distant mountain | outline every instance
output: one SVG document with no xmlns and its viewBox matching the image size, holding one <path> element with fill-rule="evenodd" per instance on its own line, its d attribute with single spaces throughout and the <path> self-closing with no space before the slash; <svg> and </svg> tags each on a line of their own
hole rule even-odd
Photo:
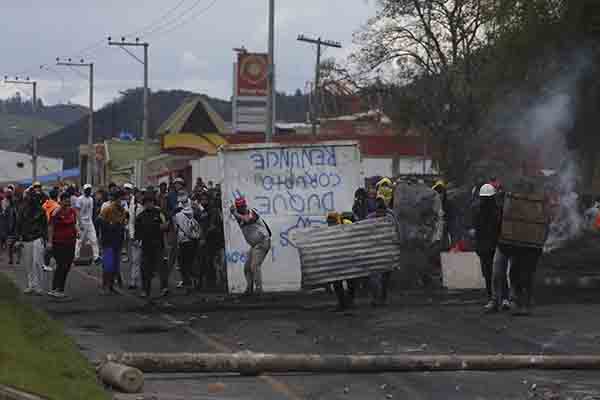
<svg viewBox="0 0 600 400">
<path fill-rule="evenodd" d="M 118 137 L 121 132 L 131 133 L 138 137 L 142 136 L 142 113 L 143 89 L 137 88 L 125 91 L 121 97 L 94 113 L 94 138 L 97 143 L 114 137 Z M 78 166 L 78 151 L 79 145 L 87 143 L 87 119 L 84 118 L 49 135 L 40 140 L 39 147 L 41 153 L 50 156 L 63 158 L 65 168 Z M 158 128 L 181 104 L 183 100 L 191 96 L 196 96 L 200 94 L 182 90 L 162 90 L 151 93 L 149 104 L 150 113 L 149 126 L 150 135 L 152 138 Z M 305 120 L 308 104 L 306 97 L 300 94 L 288 96 L 281 93 L 278 97 L 277 109 L 278 119 L 284 119 L 291 122 L 300 122 Z M 222 117 L 226 121 L 231 121 L 232 109 L 232 102 L 205 96 L 209 103 Z"/>
<path fill-rule="evenodd" d="M 0 149 L 15 150 L 30 142 L 33 136 L 42 137 L 80 119 L 87 113 L 87 109 L 78 105 L 64 105 L 46 106 L 39 99 L 34 113 L 31 101 L 24 101 L 18 93 L 12 97 L 4 100 L 0 100 Z"/>
<path fill-rule="evenodd" d="M 10 114 L 0 113 L 0 149 L 9 150 L 17 150 L 26 144 L 30 143 L 33 136 L 42 137 L 60 129 L 62 127 L 49 121 L 32 116 L 27 116 L 15 114 Z"/>
<path fill-rule="evenodd" d="M 80 105 L 68 104 L 57 104 L 59 105 L 45 106 L 41 109 L 40 116 L 41 118 L 52 122 L 55 124 L 62 126 L 66 126 L 75 122 L 87 116 L 88 112 L 88 108 Z"/>
</svg>

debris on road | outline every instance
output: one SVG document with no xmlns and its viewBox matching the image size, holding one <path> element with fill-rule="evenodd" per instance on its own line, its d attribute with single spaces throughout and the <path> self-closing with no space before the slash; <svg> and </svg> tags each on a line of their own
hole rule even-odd
<svg viewBox="0 0 600 400">
<path fill-rule="evenodd" d="M 432 371 L 488 371 L 530 369 L 547 370 L 600 370 L 600 356 L 588 355 L 463 355 L 456 354 L 448 355 L 334 355 L 306 354 L 271 354 L 246 351 L 239 353 L 133 353 L 110 354 L 106 357 L 107 361 L 112 361 L 138 368 L 144 372 L 189 373 L 222 372 L 238 372 L 244 374 L 303 372 L 322 373 L 326 372 L 363 373 Z M 237 344 L 242 347 L 244 341 Z"/>
<path fill-rule="evenodd" d="M 101 365 L 97 372 L 102 382 L 125 393 L 140 393 L 144 384 L 143 372 L 136 368 L 121 364 L 109 361 Z"/>
</svg>

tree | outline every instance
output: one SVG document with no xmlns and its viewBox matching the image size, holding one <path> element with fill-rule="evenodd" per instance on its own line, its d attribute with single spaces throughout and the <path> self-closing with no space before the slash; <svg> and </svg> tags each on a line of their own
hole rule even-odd
<svg viewBox="0 0 600 400">
<path fill-rule="evenodd" d="M 486 30 L 490 16 L 490 2 L 485 0 L 380 0 L 378 12 L 354 38 L 361 48 L 353 55 L 353 60 L 363 72 L 372 71 L 390 66 L 397 77 L 395 96 L 406 109 L 393 113 L 402 125 L 418 129 L 425 135 L 429 135 L 438 145 L 440 152 L 437 160 L 440 167 L 450 178 L 458 178 L 472 160 L 469 149 L 463 147 L 473 142 L 478 130 L 476 117 L 478 113 L 477 92 L 474 82 L 478 79 L 478 66 L 482 62 L 481 51 L 488 43 Z"/>
</svg>

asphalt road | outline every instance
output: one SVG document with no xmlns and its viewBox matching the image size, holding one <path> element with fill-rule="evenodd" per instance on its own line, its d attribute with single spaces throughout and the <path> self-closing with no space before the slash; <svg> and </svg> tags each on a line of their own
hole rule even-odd
<svg viewBox="0 0 600 400">
<path fill-rule="evenodd" d="M 600 292 L 593 290 L 543 290 L 538 293 L 538 304 L 534 316 L 514 318 L 506 314 L 482 316 L 480 294 L 471 292 L 427 294 L 393 292 L 390 307 L 372 309 L 364 298 L 350 314 L 333 313 L 334 298 L 319 294 L 291 294 L 269 296 L 259 301 L 200 294 L 187 297 L 176 291 L 167 300 L 151 306 L 131 293 L 103 298 L 99 293 L 99 269 L 95 267 L 76 267 L 69 277 L 67 292 L 73 297 L 69 301 L 60 301 L 44 297 L 31 297 L 34 303 L 65 324 L 68 334 L 75 338 L 82 351 L 91 361 L 101 359 L 107 352 L 138 351 L 163 352 L 222 352 L 248 350 L 260 352 L 385 354 L 398 353 L 423 354 L 433 353 L 530 354 L 594 354 L 600 352 L 600 319 L 596 318 L 600 305 Z M 145 395 L 119 396 L 124 399 L 427 399 L 600 399 L 600 382 L 597 372 L 565 371 L 512 371 L 491 373 L 475 372 L 352 374 L 289 374 L 273 376 L 243 377 L 234 374 L 224 375 L 146 374 Z M 0 263 L 0 270 L 22 282 L 22 269 Z"/>
</svg>

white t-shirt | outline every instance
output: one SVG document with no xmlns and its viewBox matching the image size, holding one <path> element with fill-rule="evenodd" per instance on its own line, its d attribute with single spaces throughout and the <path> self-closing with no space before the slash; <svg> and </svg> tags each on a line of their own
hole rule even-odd
<svg viewBox="0 0 600 400">
<path fill-rule="evenodd" d="M 79 218 L 82 223 L 89 223 L 89 224 L 93 223 L 93 201 L 92 197 L 87 197 L 84 195 L 78 197 L 76 203 L 76 208 L 79 209 Z"/>
</svg>

